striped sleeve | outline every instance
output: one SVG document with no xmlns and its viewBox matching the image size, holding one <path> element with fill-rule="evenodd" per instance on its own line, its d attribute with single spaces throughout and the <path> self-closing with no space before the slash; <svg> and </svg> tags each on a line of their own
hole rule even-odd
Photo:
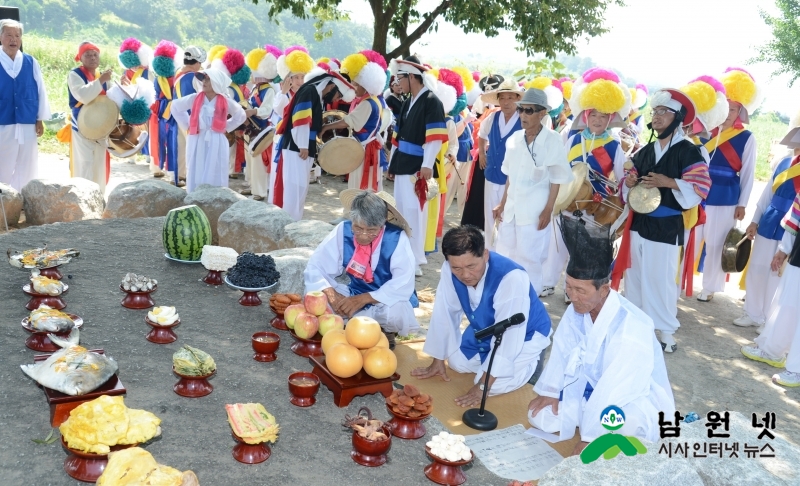
<svg viewBox="0 0 800 486">
<path fill-rule="evenodd" d="M 309 101 L 305 101 L 303 102 L 299 102 L 294 106 L 291 117 L 292 117 L 292 126 L 297 127 L 303 125 L 310 125 L 312 120 L 312 103 Z"/>
<path fill-rule="evenodd" d="M 391 144 L 395 147 L 399 146 L 398 136 L 399 130 L 399 126 L 395 123 L 393 127 L 392 137 L 391 142 Z"/>
<path fill-rule="evenodd" d="M 448 132 L 447 127 L 445 121 L 441 122 L 430 123 L 426 124 L 425 143 L 429 143 L 435 141 L 440 141 L 444 142 L 448 141 Z"/>
<path fill-rule="evenodd" d="M 707 198 L 711 185 L 711 181 L 708 170 L 708 166 L 702 161 L 686 167 L 683 171 L 681 179 L 685 181 L 693 184 L 696 194 L 705 200 Z"/>
<path fill-rule="evenodd" d="M 787 213 L 782 223 L 782 225 L 785 230 L 793 235 L 797 236 L 800 231 L 800 193 L 795 198 L 790 210 Z"/>
</svg>

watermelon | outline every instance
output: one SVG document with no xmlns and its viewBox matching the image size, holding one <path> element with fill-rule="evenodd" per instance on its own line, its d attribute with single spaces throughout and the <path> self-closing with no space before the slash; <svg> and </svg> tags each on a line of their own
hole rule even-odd
<svg viewBox="0 0 800 486">
<path fill-rule="evenodd" d="M 179 260 L 188 261 L 199 261 L 201 258 L 203 246 L 212 244 L 212 234 L 209 220 L 203 211 L 197 205 L 189 205 L 170 210 L 166 216 L 162 235 L 164 247 L 169 257 Z"/>
</svg>

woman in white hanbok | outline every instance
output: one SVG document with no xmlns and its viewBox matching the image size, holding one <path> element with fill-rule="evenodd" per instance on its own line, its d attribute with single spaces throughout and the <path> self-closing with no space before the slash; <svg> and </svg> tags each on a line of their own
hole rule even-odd
<svg viewBox="0 0 800 486">
<path fill-rule="evenodd" d="M 186 146 L 187 173 L 186 186 L 187 192 L 191 193 L 200 184 L 209 184 L 213 186 L 228 187 L 228 168 L 229 146 L 225 134 L 213 129 L 214 118 L 221 116 L 217 101 L 217 96 L 222 96 L 227 102 L 227 120 L 224 128 L 225 132 L 232 132 L 246 120 L 245 112 L 239 104 L 226 96 L 227 88 L 230 84 L 230 78 L 217 69 L 210 68 L 196 74 L 194 82 L 197 93 L 172 101 L 172 113 L 180 128 L 188 132 Z M 190 113 L 198 96 L 204 96 L 197 121 L 197 134 L 190 133 Z"/>
</svg>

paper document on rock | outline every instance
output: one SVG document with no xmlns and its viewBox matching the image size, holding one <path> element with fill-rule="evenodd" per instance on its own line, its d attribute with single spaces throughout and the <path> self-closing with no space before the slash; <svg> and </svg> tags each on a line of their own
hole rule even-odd
<svg viewBox="0 0 800 486">
<path fill-rule="evenodd" d="M 563 460 L 560 454 L 543 440 L 526 433 L 525 426 L 518 424 L 507 428 L 474 435 L 466 436 L 466 443 L 489 470 L 500 477 L 522 481 L 537 480 L 553 467 Z"/>
</svg>

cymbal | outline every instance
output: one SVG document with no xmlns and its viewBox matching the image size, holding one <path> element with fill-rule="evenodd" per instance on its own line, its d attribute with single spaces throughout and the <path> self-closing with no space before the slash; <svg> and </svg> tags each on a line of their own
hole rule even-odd
<svg viewBox="0 0 800 486">
<path fill-rule="evenodd" d="M 640 183 L 629 190 L 627 201 L 633 211 L 640 214 L 649 214 L 656 210 L 661 201 L 661 193 L 657 187 L 649 188 Z"/>
</svg>

